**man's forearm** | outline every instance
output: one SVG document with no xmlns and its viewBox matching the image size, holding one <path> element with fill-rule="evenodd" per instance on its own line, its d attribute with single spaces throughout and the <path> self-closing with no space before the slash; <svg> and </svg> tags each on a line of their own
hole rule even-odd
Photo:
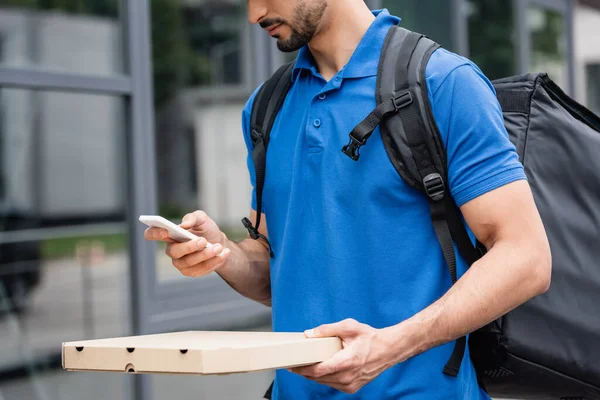
<svg viewBox="0 0 600 400">
<path fill-rule="evenodd" d="M 386 338 L 396 351 L 397 363 L 435 347 L 457 339 L 481 327 L 505 314 L 533 297 L 547 290 L 549 282 L 548 270 L 550 261 L 548 253 L 542 249 L 536 252 L 529 248 L 517 248 L 514 243 L 498 242 L 484 257 L 474 264 L 456 284 L 439 300 L 429 307 L 404 322 L 384 330 Z"/>
<path fill-rule="evenodd" d="M 231 287 L 242 295 L 263 304 L 267 306 L 271 306 L 270 263 L 270 258 L 268 250 L 265 245 L 256 240 L 250 239 L 246 239 L 238 243 L 236 243 L 227 238 L 223 246 L 230 249 L 231 253 L 225 266 L 218 269 L 217 272 Z"/>
</svg>

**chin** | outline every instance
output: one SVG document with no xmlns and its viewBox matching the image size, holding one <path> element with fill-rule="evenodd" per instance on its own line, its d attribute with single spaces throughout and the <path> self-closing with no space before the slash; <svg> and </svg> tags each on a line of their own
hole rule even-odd
<svg viewBox="0 0 600 400">
<path fill-rule="evenodd" d="M 283 42 L 284 42 L 288 40 L 290 36 L 285 34 L 282 34 L 281 32 L 274 36 L 278 41 Z"/>
</svg>

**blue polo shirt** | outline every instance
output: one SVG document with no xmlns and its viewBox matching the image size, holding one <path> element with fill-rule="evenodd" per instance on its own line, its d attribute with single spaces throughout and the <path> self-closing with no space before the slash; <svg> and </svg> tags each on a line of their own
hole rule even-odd
<svg viewBox="0 0 600 400">
<path fill-rule="evenodd" d="M 269 237 L 276 257 L 271 260 L 273 330 L 299 332 L 324 324 L 351 318 L 378 328 L 394 325 L 416 314 L 443 296 L 451 286 L 451 279 L 431 223 L 428 204 L 424 195 L 408 186 L 399 176 L 388 158 L 378 129 L 361 151 L 361 159 L 355 163 L 341 152 L 350 131 L 376 107 L 375 94 L 378 61 L 385 37 L 390 27 L 399 23 L 400 19 L 383 10 L 375 13 L 376 18 L 345 67 L 327 83 L 319 73 L 307 47 L 299 52 L 293 75 L 293 85 L 272 130 L 267 159 L 267 171 L 263 197 Z M 525 178 L 523 168 L 505 130 L 501 111 L 492 86 L 477 67 L 466 59 L 441 49 L 434 53 L 427 67 L 426 77 L 434 114 L 446 149 L 449 166 L 449 188 L 459 206 L 502 185 Z M 372 400 L 489 399 L 479 387 L 467 352 L 457 378 L 445 376 L 442 371 L 454 348 L 453 342 L 432 349 L 386 371 L 354 395 L 350 396 L 283 370 L 277 371 L 273 398 L 283 400 L 336 399 L 359 399 Z M 252 148 L 249 126 L 253 94 L 243 113 L 243 129 L 248 150 Z M 464 260 L 458 256 L 457 267 L 460 276 L 467 270 Z M 255 180 L 254 166 L 249 153 L 248 166 L 252 184 Z"/>
</svg>

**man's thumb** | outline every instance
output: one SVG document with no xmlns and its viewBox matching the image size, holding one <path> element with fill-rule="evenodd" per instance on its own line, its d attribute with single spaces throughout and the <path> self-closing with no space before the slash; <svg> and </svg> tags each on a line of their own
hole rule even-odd
<svg viewBox="0 0 600 400">
<path fill-rule="evenodd" d="M 196 225 L 196 218 L 194 214 L 188 214 L 183 217 L 182 222 L 180 226 L 185 229 L 190 229 Z"/>
<path fill-rule="evenodd" d="M 316 329 L 308 329 L 310 330 L 306 330 L 304 333 L 307 338 L 312 338 L 317 337 L 315 330 Z"/>
<path fill-rule="evenodd" d="M 324 324 L 317 327 L 313 329 L 308 330 L 304 332 L 307 338 L 332 337 L 350 337 L 355 335 L 361 330 L 361 325 L 356 321 L 352 319 L 346 319 L 346 320 L 339 322 L 331 324 Z"/>
<path fill-rule="evenodd" d="M 313 338 L 328 337 L 335 336 L 335 334 L 330 327 L 330 325 L 321 325 L 321 326 L 311 329 L 305 331 L 304 333 L 307 338 Z"/>
</svg>

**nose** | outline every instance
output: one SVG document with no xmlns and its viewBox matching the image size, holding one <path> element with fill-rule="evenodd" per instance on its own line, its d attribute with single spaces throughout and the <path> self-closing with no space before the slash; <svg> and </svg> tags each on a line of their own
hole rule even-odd
<svg viewBox="0 0 600 400">
<path fill-rule="evenodd" d="M 259 23 L 267 14 L 267 8 L 263 0 L 248 0 L 248 19 L 250 23 L 255 24 Z"/>
</svg>

